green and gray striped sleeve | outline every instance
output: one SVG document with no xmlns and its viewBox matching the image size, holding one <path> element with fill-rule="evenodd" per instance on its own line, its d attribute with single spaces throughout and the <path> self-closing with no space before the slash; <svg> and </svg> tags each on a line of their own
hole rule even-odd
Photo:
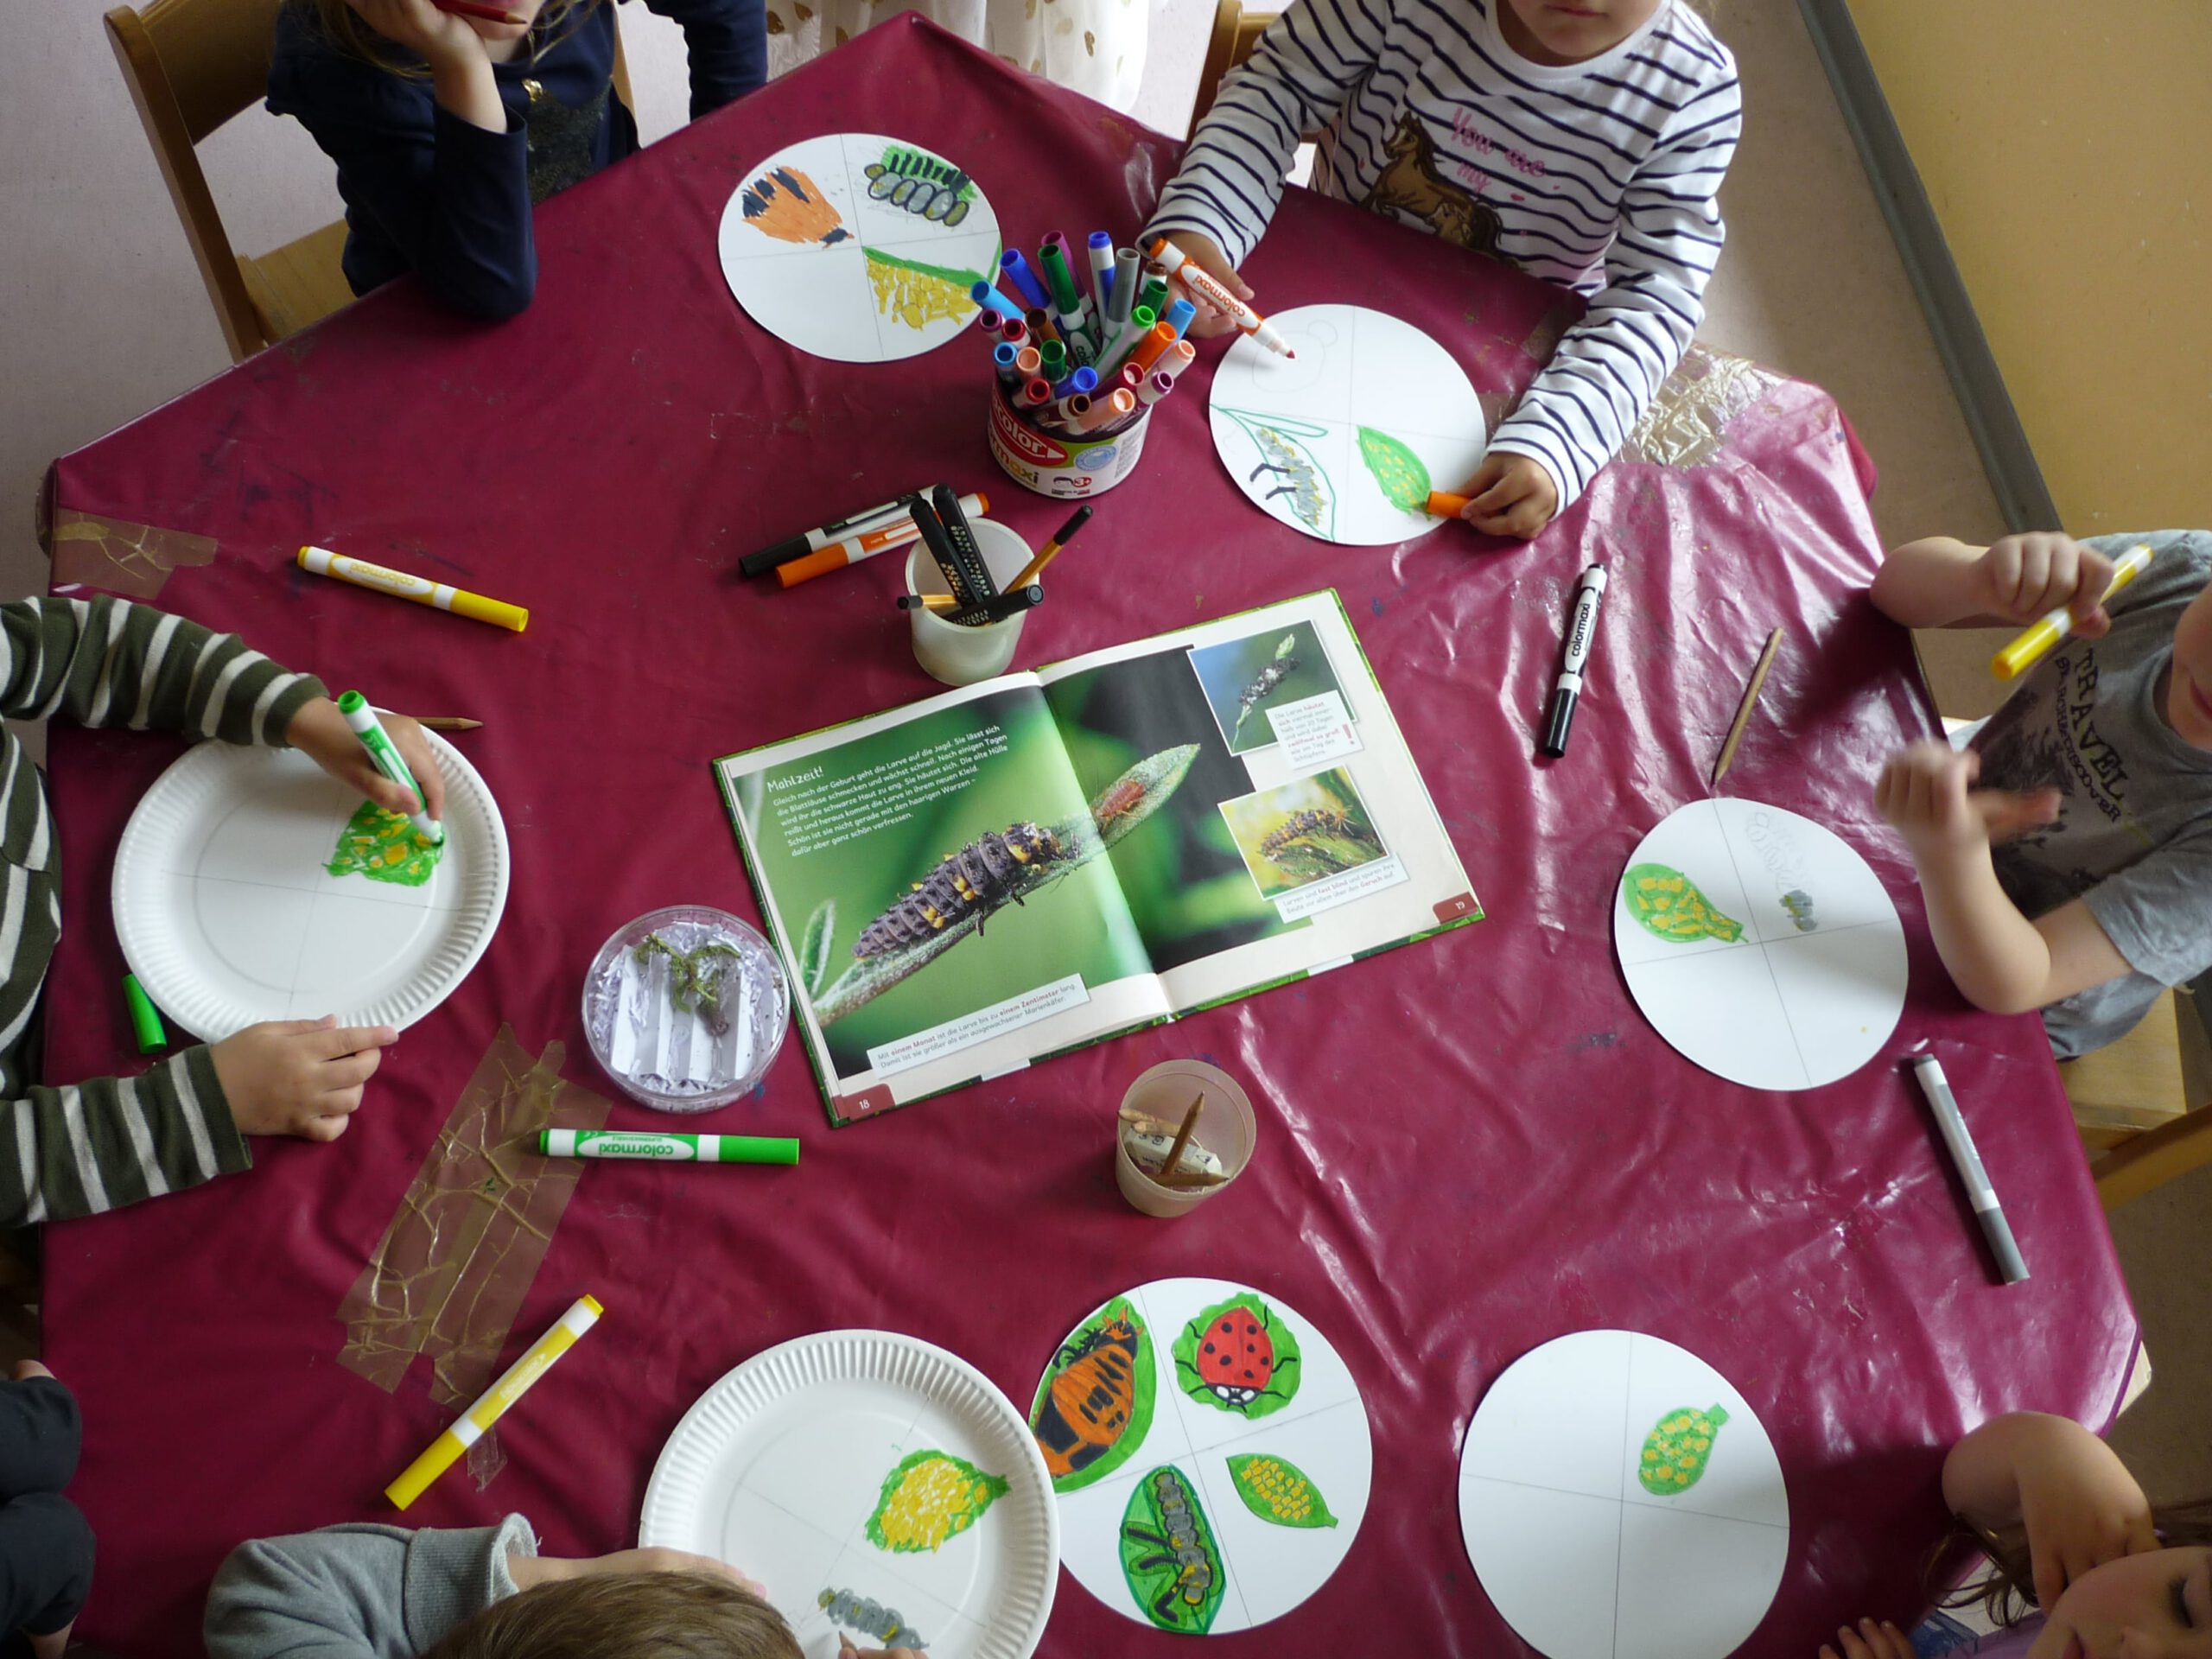
<svg viewBox="0 0 2212 1659">
<path fill-rule="evenodd" d="M 207 1048 L 194 1047 L 132 1078 L 102 1078 L 61 1089 L 29 1086 L 23 1049 L 60 928 L 52 823 L 38 771 L 10 733 L 0 741 L 0 1227 L 96 1212 L 199 1183 L 251 1165 Z M 85 724 L 168 729 L 236 742 L 279 745 L 301 707 L 325 692 L 319 680 L 284 671 L 231 635 L 219 634 L 160 611 L 105 595 L 86 599 L 37 598 L 0 606 L 0 713 L 32 721 L 59 715 Z"/>
</svg>

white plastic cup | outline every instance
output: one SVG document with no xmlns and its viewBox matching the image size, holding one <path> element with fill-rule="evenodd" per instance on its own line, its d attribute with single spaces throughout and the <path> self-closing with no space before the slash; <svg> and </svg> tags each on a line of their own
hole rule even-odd
<svg viewBox="0 0 2212 1659">
<path fill-rule="evenodd" d="M 957 625 L 924 606 L 909 610 L 915 658 L 925 671 L 942 683 L 960 687 L 999 676 L 1009 668 L 1027 611 L 1018 611 L 1002 620 L 973 626 Z M 1029 562 L 1033 553 L 1025 540 L 1012 530 L 986 518 L 969 520 L 979 550 L 995 583 L 1004 590 Z M 910 551 L 906 569 L 907 589 L 914 594 L 949 594 L 953 591 L 925 543 L 917 542 Z"/>
<path fill-rule="evenodd" d="M 1185 1215 L 1232 1183 L 1249 1162 L 1255 1140 L 1255 1116 L 1247 1095 L 1232 1077 L 1211 1065 L 1193 1059 L 1177 1059 L 1159 1064 L 1138 1076 L 1125 1095 L 1121 1106 L 1169 1124 L 1179 1124 L 1194 1097 L 1203 1096 L 1205 1103 L 1191 1139 L 1219 1158 L 1225 1180 L 1211 1187 L 1180 1188 L 1165 1186 L 1145 1173 L 1130 1158 L 1122 1135 L 1123 1124 L 1117 1115 L 1115 1125 L 1115 1161 L 1117 1184 L 1124 1198 L 1140 1212 L 1161 1218 Z"/>
</svg>

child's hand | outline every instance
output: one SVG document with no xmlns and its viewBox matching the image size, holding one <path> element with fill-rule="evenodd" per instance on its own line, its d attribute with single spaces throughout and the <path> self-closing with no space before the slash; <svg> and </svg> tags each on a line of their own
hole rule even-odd
<svg viewBox="0 0 2212 1659">
<path fill-rule="evenodd" d="M 1918 863 L 1967 852 L 2017 836 L 2056 819 L 2060 798 L 2056 788 L 2023 793 L 1969 788 L 1980 774 L 1980 757 L 1971 751 L 1958 753 L 1940 739 L 1914 745 L 1890 759 L 1878 783 L 1873 801 L 1878 812 L 1900 833 Z"/>
<path fill-rule="evenodd" d="M 839 1633 L 839 1659 L 925 1659 L 919 1651 L 902 1646 L 887 1649 L 860 1649 L 841 1630 Z"/>
<path fill-rule="evenodd" d="M 1532 457 L 1511 452 L 1492 451 L 1486 454 L 1474 476 L 1457 492 L 1471 498 L 1460 518 L 1484 533 L 1532 540 L 1556 514 L 1559 494 L 1548 470 Z"/>
<path fill-rule="evenodd" d="M 347 3 L 376 33 L 423 58 L 431 67 L 467 61 L 471 53 L 487 60 L 483 40 L 462 16 L 441 11 L 428 0 L 347 0 Z"/>
<path fill-rule="evenodd" d="M 1916 1659 L 1910 1638 L 1892 1624 L 1866 1618 L 1860 1621 L 1856 1630 L 1847 1626 L 1839 1628 L 1837 1644 L 1824 1644 L 1820 1651 L 1820 1659 Z"/>
<path fill-rule="evenodd" d="M 2072 612 L 2075 632 L 2085 638 L 2099 638 L 2108 631 L 2111 620 L 2100 601 L 2113 575 L 2113 562 L 2059 532 L 2033 532 L 2005 537 L 1987 548 L 1974 568 L 1978 608 L 1985 613 L 2015 622 L 2028 623 L 2062 606 Z"/>
<path fill-rule="evenodd" d="M 422 728 L 412 718 L 397 715 L 379 715 L 380 721 L 424 793 L 421 804 L 404 787 L 383 776 L 370 760 L 368 752 L 330 699 L 320 697 L 303 706 L 288 728 L 286 741 L 315 760 L 324 771 L 386 810 L 407 815 L 425 809 L 433 820 L 442 820 L 445 789 L 434 755 Z"/>
<path fill-rule="evenodd" d="M 2160 1548 L 2145 1492 L 2106 1443 L 2075 1423 L 2053 1419 L 2048 1436 L 2040 1436 L 2017 1460 L 2021 1521 L 2027 1535 L 2034 1588 L 2039 1607 L 2048 1611 L 2071 1583 L 2107 1561 Z"/>
<path fill-rule="evenodd" d="M 1179 249 L 1190 261 L 1220 282 L 1232 295 L 1249 302 L 1254 293 L 1230 265 L 1221 248 L 1209 238 L 1195 232 L 1178 232 L 1165 238 Z M 1217 308 L 1209 298 L 1170 277 L 1171 285 L 1183 293 L 1195 307 L 1195 312 L 1185 335 L 1203 340 L 1236 331 L 1236 320 Z"/>
<path fill-rule="evenodd" d="M 328 1143 L 341 1135 L 361 1102 L 364 1084 L 378 1067 L 381 1050 L 397 1041 L 398 1032 L 391 1027 L 339 1028 L 334 1015 L 321 1020 L 265 1022 L 249 1027 L 213 1046 L 210 1052 L 238 1129 L 246 1135 L 287 1135 Z"/>
</svg>

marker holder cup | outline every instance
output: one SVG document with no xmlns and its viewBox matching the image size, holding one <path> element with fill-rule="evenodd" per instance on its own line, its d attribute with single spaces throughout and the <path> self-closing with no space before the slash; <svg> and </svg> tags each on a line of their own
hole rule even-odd
<svg viewBox="0 0 2212 1659">
<path fill-rule="evenodd" d="M 1055 499 L 1078 499 L 1101 495 L 1128 478 L 1137 467 L 1153 409 L 1141 407 L 1134 423 L 1106 437 L 1050 431 L 1039 425 L 1017 402 L 1014 388 L 995 380 L 987 434 L 992 455 L 1007 476 L 1033 492 Z"/>
<path fill-rule="evenodd" d="M 1001 620 L 973 626 L 957 624 L 923 606 L 909 610 L 915 659 L 926 673 L 947 685 L 967 685 L 999 676 L 1009 668 L 1027 612 L 1019 611 Z M 1023 538 L 1003 524 L 981 518 L 969 520 L 978 550 L 993 580 L 1002 590 L 1029 563 L 1033 552 Z M 907 592 L 916 594 L 948 594 L 953 590 L 925 542 L 916 542 L 909 553 L 906 574 Z"/>
<path fill-rule="evenodd" d="M 1131 1158 L 1123 1138 L 1125 1123 L 1118 1114 L 1114 1127 L 1116 1178 L 1122 1196 L 1141 1213 L 1163 1218 L 1185 1215 L 1231 1184 L 1249 1164 L 1255 1144 L 1256 1120 L 1249 1097 L 1235 1079 L 1217 1067 L 1193 1059 L 1175 1059 L 1151 1067 L 1135 1079 L 1122 1100 L 1122 1112 L 1136 1112 L 1166 1124 L 1179 1126 L 1193 1099 L 1203 1096 L 1205 1104 L 1192 1134 L 1192 1144 L 1209 1149 L 1220 1160 L 1225 1179 L 1217 1186 L 1188 1188 L 1166 1186 L 1147 1175 Z"/>
</svg>

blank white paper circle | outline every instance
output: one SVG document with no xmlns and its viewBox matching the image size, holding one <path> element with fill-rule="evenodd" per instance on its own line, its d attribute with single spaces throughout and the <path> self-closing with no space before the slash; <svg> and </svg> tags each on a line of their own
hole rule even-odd
<svg viewBox="0 0 2212 1659">
<path fill-rule="evenodd" d="M 1493 1606 L 1522 1638 L 1550 1659 L 1726 1659 L 1758 1626 L 1780 1585 L 1789 1550 L 1789 1515 L 1784 1480 L 1770 1439 L 1749 1405 L 1717 1370 L 1678 1345 L 1641 1333 L 1609 1330 L 1577 1332 L 1539 1346 L 1507 1369 L 1486 1392 L 1465 1433 L 1460 1472 L 1459 1516 L 1468 1556 Z M 1637 1478 L 1646 1437 L 1676 1413 L 1726 1411 L 1700 1476 L 1688 1489 L 1656 1496 Z"/>
<path fill-rule="evenodd" d="M 1795 813 L 1753 801 L 1720 798 L 1691 803 L 1675 810 L 1645 836 L 1615 881 L 1612 931 L 1624 975 L 1641 1011 L 1673 1047 L 1702 1068 L 1748 1087 L 1789 1091 L 1820 1086 L 1849 1075 L 1875 1056 L 1888 1039 L 1901 1013 L 1908 977 L 1904 937 L 1892 901 L 1862 856 L 1829 830 Z M 1627 872 L 1654 864 L 1689 878 L 1707 906 L 1740 928 L 1740 935 L 1678 941 L 1660 937 L 1637 921 L 1624 894 Z"/>
<path fill-rule="evenodd" d="M 337 1015 L 341 1026 L 385 1024 L 404 1028 L 431 1011 L 464 979 L 490 943 L 504 910 L 510 870 L 508 838 L 495 802 L 477 771 L 441 735 L 425 732 L 446 788 L 446 849 L 429 880 L 417 888 L 327 872 L 341 830 L 362 800 L 299 751 L 206 742 L 191 748 L 158 778 L 134 810 L 118 848 L 111 895 L 115 926 L 126 961 L 158 1009 L 211 1043 L 257 1021 Z"/>
<path fill-rule="evenodd" d="M 996 214 L 981 188 L 955 162 L 906 141 L 877 134 L 828 134 L 793 144 L 746 169 L 721 219 L 718 245 L 723 272 L 736 299 L 757 322 L 786 343 L 816 356 L 846 362 L 887 362 L 918 355 L 974 328 L 978 311 L 966 290 L 978 276 L 997 283 L 1000 243 Z M 920 158 L 920 169 L 912 175 L 868 175 L 893 152 Z M 948 186 L 957 196 L 964 184 L 968 200 L 956 225 L 937 194 Z M 988 352 L 977 337 L 978 376 L 989 374 Z M 895 176 L 889 197 L 871 195 Z"/>
<path fill-rule="evenodd" d="M 1270 516 L 1310 537 L 1345 545 L 1392 545 L 1423 535 L 1447 522 L 1395 504 L 1385 493 L 1385 479 L 1411 476 L 1420 494 L 1420 474 L 1408 474 L 1390 459 L 1405 451 L 1418 461 L 1429 490 L 1455 491 L 1471 476 L 1487 446 L 1485 423 L 1478 396 L 1465 373 L 1443 346 L 1415 327 L 1386 314 L 1356 306 L 1318 305 L 1294 308 L 1268 318 L 1296 353 L 1286 359 L 1246 336 L 1233 345 L 1216 372 L 1210 395 L 1210 422 L 1217 454 L 1241 491 Z"/>
</svg>

